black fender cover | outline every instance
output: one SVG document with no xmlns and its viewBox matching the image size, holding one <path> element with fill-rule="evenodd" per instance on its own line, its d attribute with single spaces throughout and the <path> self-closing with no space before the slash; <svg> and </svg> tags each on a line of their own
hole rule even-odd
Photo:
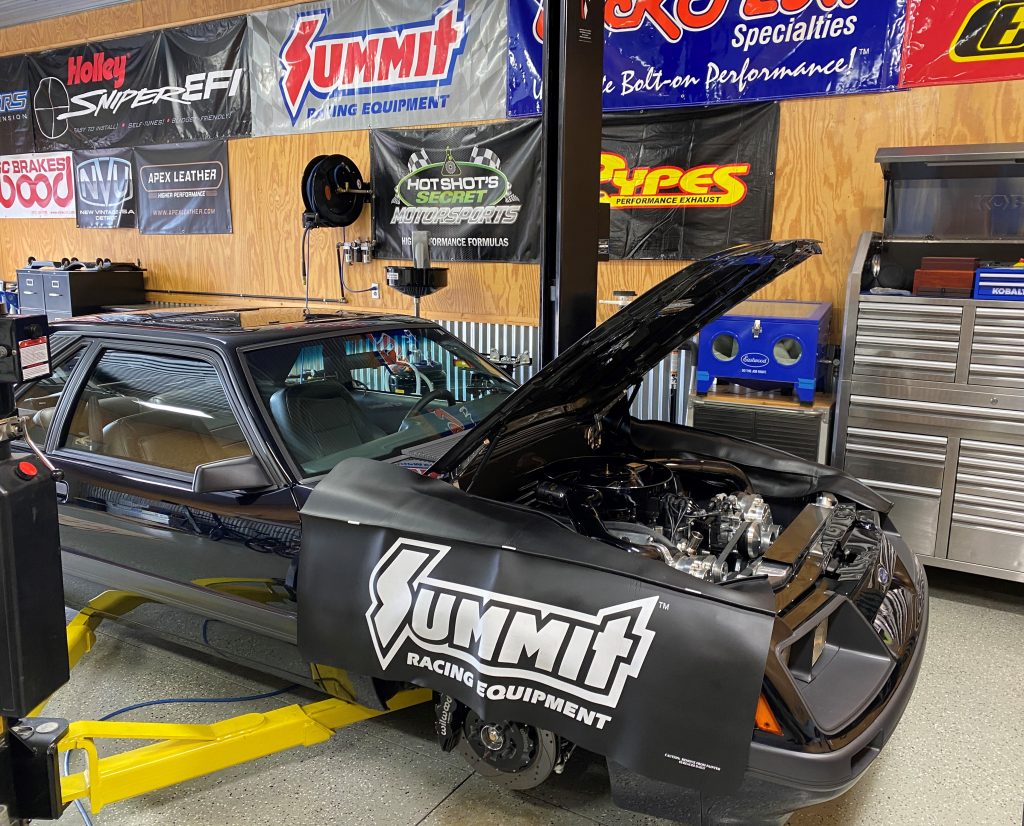
<svg viewBox="0 0 1024 826">
<path fill-rule="evenodd" d="M 389 680 L 406 681 L 454 696 L 486 719 L 514 719 L 549 730 L 653 779 L 722 793 L 738 787 L 746 766 L 774 620 L 772 592 L 763 580 L 727 587 L 713 585 L 582 536 L 530 509 L 471 496 L 448 484 L 370 459 L 347 459 L 320 482 L 302 510 L 303 531 L 298 584 L 298 640 L 306 659 Z"/>
</svg>

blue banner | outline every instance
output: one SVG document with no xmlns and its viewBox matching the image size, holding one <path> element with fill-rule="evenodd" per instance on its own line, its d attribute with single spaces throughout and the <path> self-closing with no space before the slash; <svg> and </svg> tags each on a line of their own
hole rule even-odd
<svg viewBox="0 0 1024 826">
<path fill-rule="evenodd" d="M 786 98 L 887 91 L 898 87 L 906 0 L 607 0 L 605 7 L 604 109 L 608 111 L 773 100 Z M 508 114 L 514 117 L 540 114 L 543 21 L 542 0 L 509 0 Z"/>
</svg>

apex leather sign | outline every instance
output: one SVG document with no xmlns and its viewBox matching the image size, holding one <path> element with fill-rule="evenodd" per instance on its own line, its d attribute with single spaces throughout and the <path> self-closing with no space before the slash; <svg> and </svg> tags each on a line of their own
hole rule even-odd
<svg viewBox="0 0 1024 826">
<path fill-rule="evenodd" d="M 1016 0 L 909 0 L 907 30 L 904 47 L 902 84 L 908 86 L 1004 80 L 1024 77 L 1024 1 Z"/>
<path fill-rule="evenodd" d="M 253 132 L 258 135 L 362 129 L 400 125 L 421 125 L 503 118 L 507 35 L 504 0 L 327 0 L 249 15 L 252 38 L 252 92 Z"/>
<path fill-rule="evenodd" d="M 605 37 L 604 107 L 608 111 L 884 91 L 896 88 L 899 80 L 900 50 L 904 26 L 905 0 L 608 0 L 603 4 Z M 509 0 L 508 113 L 512 117 L 539 114 L 544 21 L 541 0 Z"/>
<path fill-rule="evenodd" d="M 46 154 L 28 154 L 0 157 L 0 218 L 75 218 L 75 193 L 72 156 L 70 152 Z"/>
<path fill-rule="evenodd" d="M 36 149 L 91 149 L 223 138 L 250 134 L 247 34 L 247 18 L 235 17 L 28 55 L 28 66 Z"/>
</svg>

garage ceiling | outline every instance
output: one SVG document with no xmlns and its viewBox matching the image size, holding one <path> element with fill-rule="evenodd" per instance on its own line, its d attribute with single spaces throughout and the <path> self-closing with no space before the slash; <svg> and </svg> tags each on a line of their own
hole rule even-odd
<svg viewBox="0 0 1024 826">
<path fill-rule="evenodd" d="M 129 0 L 30 0 L 0 0 L 0 29 L 31 22 L 39 21 L 89 10 L 121 4 Z"/>
</svg>

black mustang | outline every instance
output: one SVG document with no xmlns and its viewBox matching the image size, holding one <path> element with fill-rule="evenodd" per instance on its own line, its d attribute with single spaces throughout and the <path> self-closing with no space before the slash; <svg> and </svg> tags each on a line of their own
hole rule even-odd
<svg viewBox="0 0 1024 826">
<path fill-rule="evenodd" d="M 119 618 L 233 660 L 375 706 L 409 683 L 434 689 L 440 745 L 460 751 L 477 771 L 511 788 L 535 787 L 568 760 L 576 744 L 607 757 L 615 800 L 624 807 L 690 822 L 783 822 L 794 809 L 838 796 L 856 782 L 893 732 L 913 689 L 924 651 L 928 609 L 924 571 L 888 520 L 889 503 L 843 473 L 756 444 L 629 416 L 629 388 L 703 325 L 819 250 L 812 241 L 744 247 L 700 261 L 653 289 L 564 353 L 521 388 L 433 322 L 404 317 L 343 314 L 305 317 L 283 309 L 180 309 L 79 318 L 55 325 L 55 375 L 19 388 L 18 405 L 34 438 L 66 476 L 58 489 L 67 601 L 78 608 L 91 600 Z"/>
</svg>

